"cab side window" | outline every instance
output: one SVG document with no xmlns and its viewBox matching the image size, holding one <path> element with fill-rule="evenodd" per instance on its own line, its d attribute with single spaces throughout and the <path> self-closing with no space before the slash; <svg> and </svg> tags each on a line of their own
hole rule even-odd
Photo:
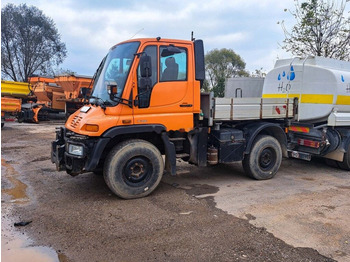
<svg viewBox="0 0 350 262">
<path fill-rule="evenodd" d="M 162 82 L 173 81 L 183 81 L 187 80 L 187 52 L 185 48 L 176 48 L 180 51 L 177 53 L 175 53 L 168 56 L 166 53 L 167 49 L 167 47 L 160 47 L 160 81 Z"/>
</svg>

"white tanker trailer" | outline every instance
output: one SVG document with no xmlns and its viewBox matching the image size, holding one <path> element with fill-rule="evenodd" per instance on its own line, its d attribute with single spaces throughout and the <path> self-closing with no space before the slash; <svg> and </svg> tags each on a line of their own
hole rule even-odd
<svg viewBox="0 0 350 262">
<path fill-rule="evenodd" d="M 328 162 L 338 166 L 343 169 L 350 170 L 350 62 L 320 57 L 309 57 L 305 58 L 299 58 L 278 60 L 275 65 L 274 69 L 267 74 L 263 88 L 263 98 L 298 98 L 298 101 L 296 121 L 292 122 L 288 126 L 288 150 L 291 157 L 307 159 L 311 159 L 311 156 L 321 156 L 331 160 Z"/>
</svg>

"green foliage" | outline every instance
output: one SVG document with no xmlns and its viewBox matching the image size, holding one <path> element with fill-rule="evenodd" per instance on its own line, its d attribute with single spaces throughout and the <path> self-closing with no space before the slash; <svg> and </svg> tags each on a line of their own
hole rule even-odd
<svg viewBox="0 0 350 262">
<path fill-rule="evenodd" d="M 285 34 L 284 44 L 282 48 L 296 56 L 303 56 L 310 55 L 327 57 L 350 61 L 350 16 L 345 17 L 344 14 L 346 2 L 342 1 L 338 2 L 333 0 L 306 0 L 300 3 L 298 0 L 295 0 L 295 11 L 290 11 L 296 20 L 296 23 L 289 32 L 283 22 L 281 23 Z"/>
<path fill-rule="evenodd" d="M 53 74 L 53 66 L 58 65 L 62 63 L 67 54 L 66 48 L 65 44 L 61 42 L 58 32 L 52 19 L 44 15 L 41 10 L 33 6 L 28 7 L 25 3 L 18 6 L 11 4 L 7 4 L 1 11 L 1 68 L 2 76 L 9 78 L 15 81 L 27 81 L 29 76 L 33 74 Z"/>
<path fill-rule="evenodd" d="M 250 76 L 245 70 L 245 63 L 242 58 L 231 49 L 224 48 L 219 50 L 217 49 L 212 50 L 205 55 L 205 59 L 206 71 L 208 78 L 208 84 L 203 85 L 205 88 L 214 92 L 214 97 L 224 97 L 225 83 L 226 78 L 238 77 L 245 76 Z"/>
</svg>

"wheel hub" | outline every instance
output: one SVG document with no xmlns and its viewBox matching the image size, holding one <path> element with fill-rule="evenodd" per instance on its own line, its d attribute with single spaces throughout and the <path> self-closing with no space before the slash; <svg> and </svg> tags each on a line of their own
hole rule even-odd
<svg viewBox="0 0 350 262">
<path fill-rule="evenodd" d="M 130 185 L 133 186 L 140 185 L 140 183 L 144 183 L 148 180 L 153 169 L 152 165 L 148 159 L 142 156 L 138 156 L 131 159 L 125 164 L 123 171 L 124 180 Z"/>
<path fill-rule="evenodd" d="M 134 163 L 134 165 L 130 167 L 131 174 L 129 174 L 133 177 L 138 178 L 144 173 L 143 165 L 139 163 Z"/>
<path fill-rule="evenodd" d="M 275 158 L 275 154 L 273 150 L 270 148 L 265 148 L 262 152 L 260 156 L 259 162 L 262 169 L 268 169 L 274 165 Z"/>
</svg>

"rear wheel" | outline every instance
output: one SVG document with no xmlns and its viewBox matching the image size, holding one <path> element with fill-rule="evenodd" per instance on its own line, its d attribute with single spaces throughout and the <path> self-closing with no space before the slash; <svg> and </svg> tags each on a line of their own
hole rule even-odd
<svg viewBox="0 0 350 262">
<path fill-rule="evenodd" d="M 118 196 L 125 199 L 139 198 L 149 195 L 159 184 L 163 174 L 164 168 L 163 159 L 158 149 L 152 144 L 146 141 L 137 139 L 125 141 L 116 146 L 110 153 L 105 161 L 104 170 L 104 178 L 109 188 Z"/>
<path fill-rule="evenodd" d="M 246 156 L 242 162 L 245 172 L 251 177 L 258 180 L 264 180 L 272 178 L 277 172 L 281 164 L 282 160 L 282 152 L 281 147 L 277 139 L 271 136 L 265 135 L 259 135 L 255 140 L 250 153 Z"/>
<path fill-rule="evenodd" d="M 341 169 L 348 170 L 349 172 L 350 168 L 350 145 L 349 143 L 346 153 L 345 152 L 343 160 L 342 162 L 338 162 L 338 165 Z"/>
</svg>

